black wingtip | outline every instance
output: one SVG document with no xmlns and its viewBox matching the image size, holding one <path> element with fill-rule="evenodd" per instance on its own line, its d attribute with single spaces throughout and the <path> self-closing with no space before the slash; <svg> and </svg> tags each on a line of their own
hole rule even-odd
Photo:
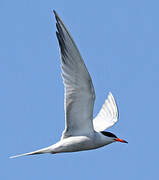
<svg viewBox="0 0 159 180">
<path fill-rule="evenodd" d="M 57 14 L 55 10 L 53 10 L 54 15 L 56 16 L 56 14 Z"/>
<path fill-rule="evenodd" d="M 53 12 L 55 16 L 57 23 L 60 19 L 56 11 L 54 9 Z"/>
</svg>

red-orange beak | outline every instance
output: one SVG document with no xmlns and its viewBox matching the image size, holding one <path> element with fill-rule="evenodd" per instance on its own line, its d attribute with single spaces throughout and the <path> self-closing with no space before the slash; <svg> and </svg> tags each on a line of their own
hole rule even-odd
<svg viewBox="0 0 159 180">
<path fill-rule="evenodd" d="M 118 138 L 117 138 L 114 140 L 120 142 L 124 143 L 128 143 L 128 142 L 122 139 Z"/>
</svg>

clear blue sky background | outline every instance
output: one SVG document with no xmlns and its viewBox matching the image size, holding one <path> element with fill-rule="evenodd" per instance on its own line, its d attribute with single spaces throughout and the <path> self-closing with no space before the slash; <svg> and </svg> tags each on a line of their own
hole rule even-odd
<svg viewBox="0 0 159 180">
<path fill-rule="evenodd" d="M 67 179 L 74 180 L 89 179 L 93 180 L 102 179 L 109 179 L 114 180 L 118 179 L 127 180 L 142 179 L 146 180 L 153 179 L 158 179 L 159 147 L 158 143 L 159 136 L 158 134 L 159 122 L 158 116 L 159 108 L 159 14 L 158 9 L 159 5 L 159 1 L 155 0 L 150 1 L 140 0 L 89 1 L 82 0 L 78 1 L 52 0 L 16 0 L 12 1 L 6 0 L 0 0 L 0 7 L 0 119 L 1 124 L 0 128 L 1 146 L 0 179 L 32 180 L 55 179 Z M 64 128 L 63 87 L 60 71 L 59 49 L 55 33 L 55 19 L 52 13 L 53 8 L 57 11 L 68 28 L 77 44 L 92 78 L 96 93 L 96 100 L 94 114 L 98 112 L 106 97 L 111 90 L 118 103 L 120 115 L 119 122 L 109 130 L 118 136 L 127 140 L 130 144 L 115 143 L 100 149 L 91 151 L 65 154 L 32 156 L 14 159 L 7 158 L 11 155 L 32 151 L 52 144 L 58 141 Z"/>
</svg>

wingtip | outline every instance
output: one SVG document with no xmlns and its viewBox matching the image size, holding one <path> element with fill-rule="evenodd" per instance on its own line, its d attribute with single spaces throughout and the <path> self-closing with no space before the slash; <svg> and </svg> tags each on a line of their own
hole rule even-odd
<svg viewBox="0 0 159 180">
<path fill-rule="evenodd" d="M 119 117 L 119 109 L 116 101 L 112 93 L 110 91 L 108 97 L 109 98 L 110 97 L 114 104 L 116 108 L 116 112 L 117 114 L 116 115 L 118 119 Z"/>
<path fill-rule="evenodd" d="M 110 91 L 108 95 L 109 96 L 113 97 L 113 95 L 111 91 Z"/>
<path fill-rule="evenodd" d="M 55 10 L 53 10 L 54 15 L 56 16 L 56 14 L 57 14 Z"/>
<path fill-rule="evenodd" d="M 60 19 L 56 11 L 54 9 L 53 12 L 55 16 L 57 23 Z"/>
<path fill-rule="evenodd" d="M 116 104 L 115 99 L 113 95 L 112 92 L 109 92 L 108 97 L 109 98 L 111 98 Z"/>
</svg>

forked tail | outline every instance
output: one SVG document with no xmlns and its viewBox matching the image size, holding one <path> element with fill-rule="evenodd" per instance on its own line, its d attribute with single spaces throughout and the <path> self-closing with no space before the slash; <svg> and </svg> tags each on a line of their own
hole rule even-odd
<svg viewBox="0 0 159 180">
<path fill-rule="evenodd" d="M 15 158 L 23 156 L 33 155 L 47 153 L 51 153 L 50 148 L 51 147 L 46 147 L 48 148 L 42 148 L 42 149 L 31 152 L 17 155 L 13 156 L 8 157 L 10 158 Z"/>
</svg>

